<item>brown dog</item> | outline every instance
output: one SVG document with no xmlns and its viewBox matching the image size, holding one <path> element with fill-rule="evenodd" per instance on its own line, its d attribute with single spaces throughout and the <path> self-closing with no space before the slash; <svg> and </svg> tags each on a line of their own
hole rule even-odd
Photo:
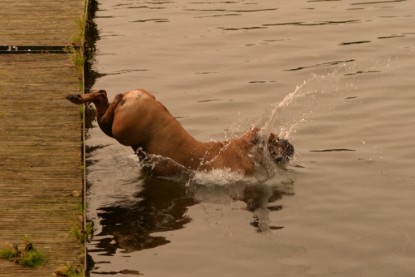
<svg viewBox="0 0 415 277">
<path fill-rule="evenodd" d="M 102 90 L 82 95 L 68 95 L 67 99 L 76 104 L 93 102 L 97 111 L 97 120 L 100 127 L 105 134 L 116 139 L 121 144 L 132 147 L 151 174 L 157 176 L 173 176 L 181 174 L 183 170 L 199 170 L 226 169 L 239 172 L 245 175 L 252 175 L 257 167 L 262 161 L 264 149 L 268 150 L 269 155 L 275 163 L 287 163 L 294 153 L 294 148 L 287 140 L 281 139 L 271 133 L 267 138 L 263 139 L 259 128 L 251 128 L 239 137 L 221 142 L 201 142 L 192 137 L 161 103 L 156 100 L 154 96 L 142 89 L 138 89 L 125 93 L 116 95 L 112 103 L 108 102 L 106 91 Z"/>
</svg>

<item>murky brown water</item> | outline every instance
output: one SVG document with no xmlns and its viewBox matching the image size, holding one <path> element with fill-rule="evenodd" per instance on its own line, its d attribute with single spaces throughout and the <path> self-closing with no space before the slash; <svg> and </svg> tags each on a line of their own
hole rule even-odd
<svg viewBox="0 0 415 277">
<path fill-rule="evenodd" d="M 151 91 L 194 136 L 202 140 L 221 139 L 249 128 L 251 124 L 264 125 L 276 105 L 281 105 L 272 129 L 290 140 L 296 146 L 296 156 L 292 164 L 272 178 L 257 184 L 226 175 L 222 172 L 199 176 L 199 185 L 168 182 L 142 176 L 131 149 L 124 147 L 107 137 L 97 128 L 89 129 L 88 145 L 93 150 L 88 157 L 89 205 L 88 216 L 95 224 L 95 237 L 88 247 L 96 264 L 90 275 L 135 276 L 139 273 L 148 276 L 415 276 L 415 76 L 415 1 L 312 0 L 306 1 L 237 0 L 233 1 L 169 1 L 101 0 L 96 20 L 101 38 L 98 42 L 95 69 L 104 76 L 98 79 L 93 88 L 107 90 L 112 98 L 115 94 L 140 87 Z"/>
</svg>

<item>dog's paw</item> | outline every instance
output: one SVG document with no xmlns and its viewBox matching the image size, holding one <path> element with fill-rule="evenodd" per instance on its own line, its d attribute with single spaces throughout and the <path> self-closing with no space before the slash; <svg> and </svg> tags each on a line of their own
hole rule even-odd
<svg viewBox="0 0 415 277">
<path fill-rule="evenodd" d="M 82 96 L 79 94 L 70 94 L 66 96 L 66 99 L 75 104 L 80 104 L 84 103 L 82 101 Z"/>
</svg>

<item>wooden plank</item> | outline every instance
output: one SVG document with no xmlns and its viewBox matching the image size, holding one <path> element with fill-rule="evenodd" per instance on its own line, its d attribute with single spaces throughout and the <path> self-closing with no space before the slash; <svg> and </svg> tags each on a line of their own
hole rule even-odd
<svg viewBox="0 0 415 277">
<path fill-rule="evenodd" d="M 33 45 L 37 46 L 44 45 L 57 45 L 61 46 L 66 45 L 70 45 L 73 37 L 77 34 L 78 30 L 77 20 L 79 20 L 84 13 L 85 9 L 85 0 L 35 0 L 21 0 L 17 1 L 7 0 L 1 0 L 0 19 L 0 45 Z"/>
<path fill-rule="evenodd" d="M 77 213 L 82 202 L 82 198 L 76 198 L 71 195 L 72 190 L 82 191 L 83 172 L 81 154 L 81 128 L 80 111 L 65 99 L 65 95 L 72 93 L 79 93 L 79 81 L 73 65 L 68 55 L 62 54 L 11 55 L 0 55 L 0 205 L 0 245 L 6 242 L 14 242 L 26 235 L 30 236 L 38 248 L 47 255 L 47 263 L 39 269 L 27 269 L 5 260 L 0 260 L 0 276 L 50 276 L 58 266 L 68 263 L 81 264 L 79 257 L 83 247 L 70 235 L 70 230 L 77 222 Z M 16 5 L 24 5 L 20 2 Z"/>
<path fill-rule="evenodd" d="M 83 171 L 81 153 L 82 146 L 80 112 L 63 98 L 69 93 L 78 93 L 80 87 L 74 67 L 67 54 L 53 54 L 19 55 L 9 54 L 0 56 L 0 245 L 6 242 L 15 242 L 29 234 L 37 247 L 47 255 L 47 263 L 39 269 L 28 269 L 4 260 L 0 260 L 0 276 L 50 276 L 58 266 L 68 263 L 79 265 L 84 262 L 78 259 L 83 247 L 70 235 L 71 228 L 77 224 L 79 209 L 83 199 L 72 197 L 72 190 L 83 191 Z M 0 14 L 0 45 L 4 51 L 18 49 L 10 46 L 36 46 L 36 49 L 48 49 L 52 46 L 64 47 L 71 46 L 75 36 L 79 33 L 79 21 L 85 13 L 85 0 L 40 0 L 36 1 L 28 0 L 15 1 L 2 0 Z"/>
</svg>

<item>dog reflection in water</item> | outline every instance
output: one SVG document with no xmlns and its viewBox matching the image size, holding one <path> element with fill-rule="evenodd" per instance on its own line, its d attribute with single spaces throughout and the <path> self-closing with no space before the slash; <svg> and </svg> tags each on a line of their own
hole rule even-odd
<svg viewBox="0 0 415 277">
<path fill-rule="evenodd" d="M 259 128 L 253 127 L 238 137 L 223 141 L 201 142 L 192 137 L 161 103 L 157 101 L 153 95 L 142 89 L 139 89 L 116 95 L 112 103 L 109 103 L 106 91 L 102 90 L 81 95 L 68 95 L 66 99 L 76 104 L 93 103 L 97 111 L 97 121 L 102 131 L 109 136 L 117 140 L 121 144 L 132 147 L 137 154 L 145 169 L 150 175 L 165 177 L 181 176 L 184 171 L 209 171 L 213 169 L 226 169 L 246 175 L 253 175 L 256 169 L 263 161 L 265 152 L 277 164 L 287 163 L 294 154 L 294 148 L 287 140 L 278 138 L 274 133 L 264 135 Z"/>
<path fill-rule="evenodd" d="M 186 185 L 182 183 L 142 175 L 139 179 L 134 181 L 139 189 L 134 195 L 134 202 L 129 195 L 128 201 L 119 200 L 113 204 L 102 207 L 98 210 L 98 215 L 102 228 L 99 236 L 95 236 L 96 248 L 105 251 L 107 255 L 113 255 L 118 249 L 122 249 L 125 253 L 162 246 L 170 242 L 162 232 L 179 230 L 192 221 L 187 212 L 190 207 L 198 203 L 220 203 L 225 204 L 231 201 L 242 201 L 246 203 L 247 209 L 252 212 L 253 218 L 250 224 L 259 232 L 283 228 L 270 222 L 269 213 L 283 208 L 275 202 L 284 195 L 292 193 L 292 183 L 273 187 L 266 185 L 235 183 L 228 186 L 191 184 Z M 216 214 L 219 206 L 215 206 L 212 216 Z"/>
</svg>

